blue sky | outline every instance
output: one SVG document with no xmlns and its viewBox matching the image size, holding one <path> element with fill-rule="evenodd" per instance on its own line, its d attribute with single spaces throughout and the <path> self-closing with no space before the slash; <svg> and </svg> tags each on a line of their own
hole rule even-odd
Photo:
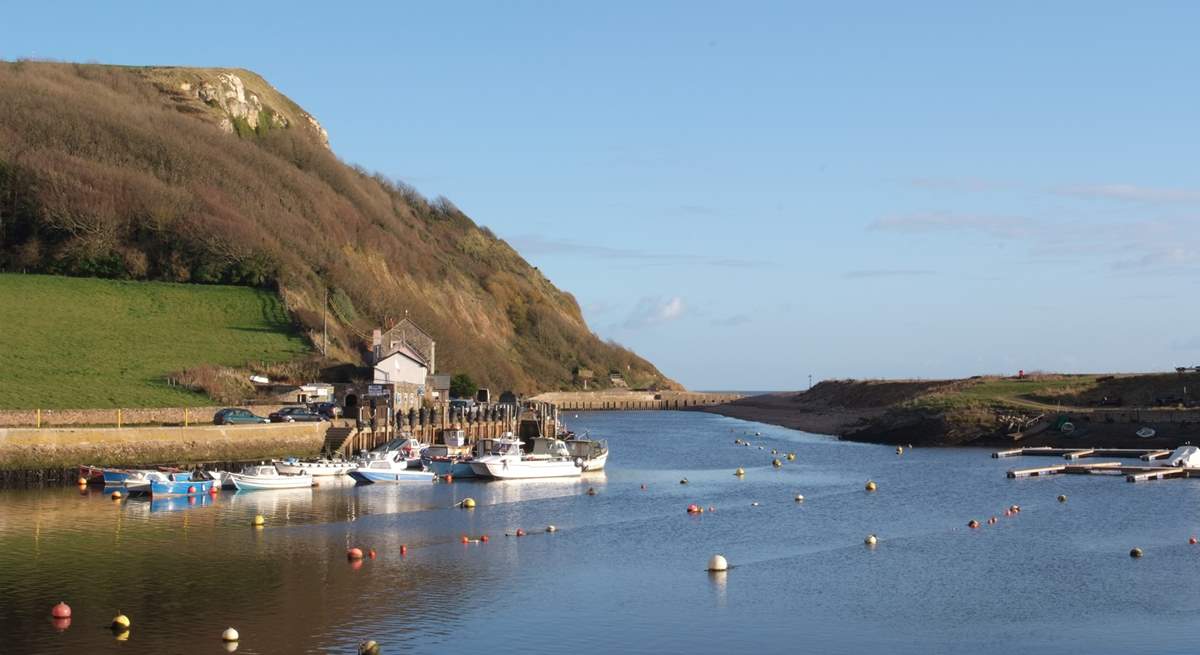
<svg viewBox="0 0 1200 655">
<path fill-rule="evenodd" d="M 574 293 L 596 333 L 628 345 L 691 388 L 803 388 L 809 377 L 940 377 L 1027 370 L 1142 371 L 1199 363 L 1200 202 L 1197 61 L 1200 6 L 1192 3 L 1019 2 L 1003 3 L 714 3 L 694 2 L 534 2 L 239 5 L 220 10 L 175 3 L 19 5 L 6 8 L 0 24 L 0 56 L 117 63 L 245 67 L 257 71 L 323 121 L 341 158 L 410 183 L 428 195 L 444 195 L 512 244 L 561 287 Z"/>
</svg>

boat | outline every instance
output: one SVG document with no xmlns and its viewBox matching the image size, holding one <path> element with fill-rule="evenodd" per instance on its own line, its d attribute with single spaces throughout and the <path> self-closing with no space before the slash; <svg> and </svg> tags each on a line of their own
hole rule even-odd
<svg viewBox="0 0 1200 655">
<path fill-rule="evenodd" d="M 471 467 L 477 476 L 499 479 L 518 479 L 568 477 L 578 477 L 582 472 L 582 460 L 572 457 L 564 442 L 556 438 L 539 437 L 529 440 L 533 446 L 529 454 L 524 454 L 521 449 L 521 440 L 502 440 L 496 453 L 478 458 L 471 462 Z"/>
<path fill-rule="evenodd" d="M 104 482 L 104 468 L 90 465 L 78 465 L 78 475 L 80 479 L 84 480 L 89 484 Z"/>
<path fill-rule="evenodd" d="M 401 453 L 390 457 L 374 458 L 359 464 L 357 468 L 350 471 L 349 475 L 360 484 L 367 484 L 387 482 L 429 482 L 435 480 L 435 475 L 432 471 L 414 470 L 410 469 L 408 462 Z"/>
<path fill-rule="evenodd" d="M 506 440 L 518 442 L 509 431 L 499 438 L 485 438 L 478 440 L 469 452 L 463 453 L 461 449 L 462 442 L 456 439 L 452 439 L 450 444 L 443 446 L 431 446 L 423 453 L 422 464 L 428 469 L 440 477 L 451 476 L 458 478 L 473 478 L 477 476 L 471 465 L 472 461 L 478 458 L 496 453 L 500 443 Z"/>
<path fill-rule="evenodd" d="M 160 471 L 150 471 L 136 470 L 130 472 L 124 482 L 125 489 L 131 494 L 148 494 L 152 497 L 185 496 L 207 493 L 213 488 L 214 480 L 208 480 L 192 479 L 192 474 L 188 472 L 167 473 Z"/>
<path fill-rule="evenodd" d="M 297 475 L 281 475 L 274 465 L 258 465 L 247 467 L 240 473 L 230 473 L 229 477 L 231 481 L 238 490 L 259 490 L 304 488 L 313 486 L 313 476 L 307 472 Z"/>
<path fill-rule="evenodd" d="M 589 472 L 600 471 L 604 469 L 609 452 L 606 440 L 594 440 L 576 437 L 572 434 L 564 441 L 572 458 L 580 458 L 583 463 L 582 468 L 583 472 Z"/>
<path fill-rule="evenodd" d="M 1189 445 L 1185 445 L 1174 450 L 1164 461 L 1168 466 L 1190 468 L 1200 468 L 1200 448 Z"/>
<path fill-rule="evenodd" d="M 357 463 L 361 467 L 364 463 L 380 459 L 390 461 L 401 457 L 408 468 L 421 468 L 421 454 L 424 449 L 428 448 L 428 444 L 422 444 L 417 440 L 408 435 L 404 435 L 388 442 L 370 451 L 366 451 L 358 458 Z"/>
<path fill-rule="evenodd" d="M 1156 430 L 1147 426 L 1148 427 L 1143 427 L 1136 431 L 1136 435 L 1141 438 L 1153 438 L 1156 434 Z"/>
<path fill-rule="evenodd" d="M 144 478 L 144 474 L 152 472 L 160 472 L 168 474 L 182 474 L 190 476 L 190 472 L 181 472 L 179 469 L 171 467 L 159 467 L 155 469 L 118 469 L 108 468 L 102 469 L 101 473 L 105 486 L 118 486 L 123 485 L 130 476 L 134 476 L 136 479 L 140 480 Z"/>
<path fill-rule="evenodd" d="M 278 473 L 285 476 L 307 474 L 315 477 L 344 475 L 357 466 L 354 462 L 338 459 L 299 460 L 295 458 L 289 458 L 284 460 L 273 460 L 273 464 Z"/>
</svg>

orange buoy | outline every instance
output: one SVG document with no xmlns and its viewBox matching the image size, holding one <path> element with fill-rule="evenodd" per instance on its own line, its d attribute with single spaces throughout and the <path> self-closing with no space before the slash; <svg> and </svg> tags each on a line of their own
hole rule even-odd
<svg viewBox="0 0 1200 655">
<path fill-rule="evenodd" d="M 486 535 L 481 535 L 479 540 L 483 543 L 488 543 L 489 539 L 488 535 L 484 534 Z"/>
<path fill-rule="evenodd" d="M 375 549 L 372 548 L 368 550 L 367 554 L 368 558 L 373 560 L 376 559 L 377 554 L 375 550 Z"/>
<path fill-rule="evenodd" d="M 526 535 L 525 531 L 522 529 L 518 528 L 515 533 L 517 537 L 522 537 Z"/>
<path fill-rule="evenodd" d="M 87 479 L 81 476 L 77 480 L 77 484 L 81 486 L 84 486 L 88 484 L 88 483 Z"/>
<path fill-rule="evenodd" d="M 980 527 L 980 525 L 978 521 L 973 519 L 968 522 L 968 527 L 972 529 L 976 529 Z"/>
<path fill-rule="evenodd" d="M 1191 545 L 1195 545 L 1199 542 L 1198 541 L 1196 536 L 1191 536 L 1189 539 L 1188 543 Z"/>
<path fill-rule="evenodd" d="M 693 503 L 688 505 L 686 509 L 687 513 L 692 514 L 700 513 L 703 511 L 701 507 Z"/>
<path fill-rule="evenodd" d="M 364 554 L 360 548 L 355 547 L 347 550 L 347 558 L 351 560 L 359 560 L 363 559 Z"/>
<path fill-rule="evenodd" d="M 61 602 L 52 607 L 51 613 L 51 617 L 57 619 L 66 619 L 71 617 L 72 613 L 71 607 L 64 602 L 60 601 Z"/>
<path fill-rule="evenodd" d="M 196 487 L 193 485 L 189 485 L 187 492 L 190 496 L 190 494 L 195 494 L 196 492 Z"/>
<path fill-rule="evenodd" d="M 467 535 L 465 535 L 465 534 L 461 536 L 461 543 L 466 544 L 470 541 Z"/>
<path fill-rule="evenodd" d="M 217 485 L 213 484 L 215 485 L 210 486 L 208 492 L 211 495 L 217 495 L 219 492 Z"/>
<path fill-rule="evenodd" d="M 122 494 L 120 490 L 116 490 L 112 492 L 111 497 L 114 500 L 119 500 L 122 498 Z"/>
<path fill-rule="evenodd" d="M 407 553 L 407 546 L 402 544 L 400 548 L 400 554 L 404 557 Z"/>
<path fill-rule="evenodd" d="M 446 474 L 444 477 L 444 481 L 448 483 L 452 483 L 453 481 L 453 475 L 451 474 Z"/>
</svg>

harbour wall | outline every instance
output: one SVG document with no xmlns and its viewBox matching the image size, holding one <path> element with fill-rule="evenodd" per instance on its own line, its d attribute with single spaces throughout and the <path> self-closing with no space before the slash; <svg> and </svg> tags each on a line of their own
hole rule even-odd
<svg viewBox="0 0 1200 655">
<path fill-rule="evenodd" d="M 36 409 L 0 410 L 0 428 L 33 427 L 143 425 L 190 425 L 211 423 L 213 416 L 222 406 L 204 407 L 135 408 L 107 409 Z M 247 406 L 256 414 L 264 416 L 285 406 L 278 404 Z"/>
<path fill-rule="evenodd" d="M 648 392 L 632 391 L 603 391 L 601 392 L 547 392 L 534 397 L 535 400 L 553 404 L 563 411 L 622 410 L 671 410 L 713 406 L 731 402 L 743 396 L 738 394 L 726 393 L 684 392 L 674 391 Z"/>
<path fill-rule="evenodd" d="M 72 427 L 46 428 L 0 428 L 0 473 L 9 472 L 5 479 L 34 477 L 50 483 L 58 470 L 68 480 L 74 479 L 74 468 L 81 464 L 118 467 L 135 467 L 162 464 L 246 461 L 291 455 L 303 457 L 318 454 L 324 444 L 327 422 L 222 426 L 207 425 L 186 427 L 158 426 L 121 428 Z"/>
</svg>

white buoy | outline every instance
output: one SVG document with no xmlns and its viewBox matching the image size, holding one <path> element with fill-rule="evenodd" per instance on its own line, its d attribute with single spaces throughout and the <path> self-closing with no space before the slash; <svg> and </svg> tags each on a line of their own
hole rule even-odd
<svg viewBox="0 0 1200 655">
<path fill-rule="evenodd" d="M 222 634 L 222 640 L 226 642 L 234 642 L 238 641 L 240 636 L 237 630 L 229 626 Z"/>
<path fill-rule="evenodd" d="M 795 497 L 795 501 L 798 502 L 803 502 L 804 500 L 804 496 L 798 493 Z"/>
<path fill-rule="evenodd" d="M 728 563 L 726 559 L 723 555 L 717 554 L 711 557 L 708 564 L 708 571 L 713 572 L 723 572 L 728 570 Z"/>
<path fill-rule="evenodd" d="M 864 541 L 866 545 L 871 546 L 875 546 L 877 543 L 877 537 L 873 534 L 869 534 Z"/>
</svg>

